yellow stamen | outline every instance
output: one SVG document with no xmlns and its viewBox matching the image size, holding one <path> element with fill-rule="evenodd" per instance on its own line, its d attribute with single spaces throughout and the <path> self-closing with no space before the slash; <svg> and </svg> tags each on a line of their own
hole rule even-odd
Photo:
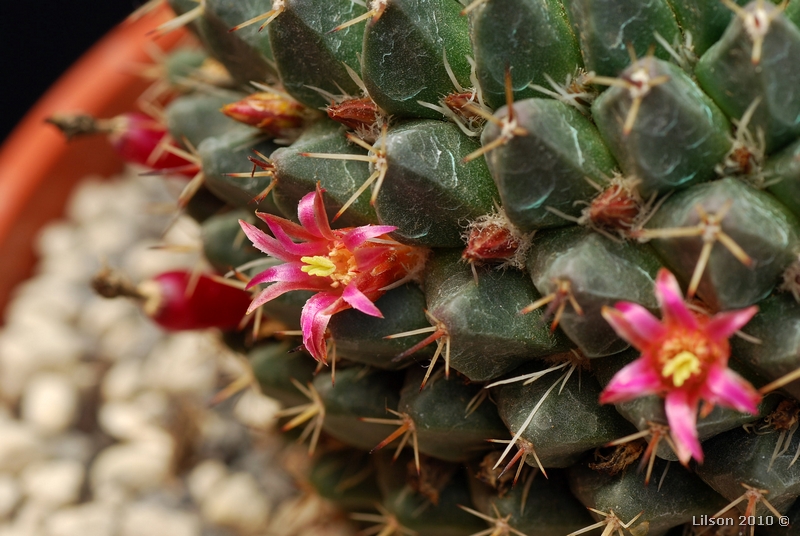
<svg viewBox="0 0 800 536">
<path fill-rule="evenodd" d="M 301 261 L 306 265 L 301 267 L 301 271 L 316 276 L 325 277 L 329 276 L 336 271 L 336 266 L 328 257 L 322 256 L 314 256 L 312 257 L 301 257 Z"/>
<path fill-rule="evenodd" d="M 699 358 L 694 353 L 684 350 L 673 357 L 666 362 L 662 370 L 662 376 L 667 377 L 672 376 L 672 380 L 675 387 L 681 387 L 687 379 L 701 370 Z"/>
</svg>

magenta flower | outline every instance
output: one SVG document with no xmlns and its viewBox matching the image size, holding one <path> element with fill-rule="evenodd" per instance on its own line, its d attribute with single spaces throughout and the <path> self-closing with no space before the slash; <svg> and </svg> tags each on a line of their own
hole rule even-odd
<svg viewBox="0 0 800 536">
<path fill-rule="evenodd" d="M 304 196 L 298 206 L 299 225 L 280 217 L 264 213 L 256 213 L 267 225 L 274 236 L 269 236 L 253 225 L 240 220 L 243 231 L 257 249 L 285 262 L 261 272 L 249 281 L 247 288 L 264 283 L 272 283 L 251 302 L 248 313 L 274 298 L 292 290 L 309 290 L 317 292 L 304 305 L 301 318 L 304 345 L 314 358 L 323 362 L 327 361 L 326 329 L 331 316 L 338 312 L 352 307 L 368 315 L 382 317 L 381 313 L 373 303 L 391 286 L 410 279 L 422 268 L 427 250 L 402 244 L 385 235 L 397 227 L 372 225 L 334 230 L 330 227 L 322 197 L 323 190 L 317 185 L 317 190 Z"/>
<path fill-rule="evenodd" d="M 641 351 L 641 356 L 618 372 L 601 394 L 600 403 L 617 403 L 652 394 L 665 397 L 665 411 L 681 463 L 686 465 L 692 457 L 702 463 L 703 455 L 697 435 L 696 422 L 699 402 L 703 400 L 709 405 L 704 411 L 718 404 L 755 415 L 761 396 L 750 383 L 727 367 L 730 350 L 728 338 L 747 323 L 757 311 L 755 305 L 744 309 L 719 313 L 712 317 L 694 312 L 687 307 L 677 281 L 669 271 L 662 268 L 658 274 L 655 286 L 655 293 L 660 305 L 663 317 L 661 322 L 642 306 L 628 302 L 617 303 L 616 308 L 604 307 L 601 313 L 619 335 Z"/>
</svg>

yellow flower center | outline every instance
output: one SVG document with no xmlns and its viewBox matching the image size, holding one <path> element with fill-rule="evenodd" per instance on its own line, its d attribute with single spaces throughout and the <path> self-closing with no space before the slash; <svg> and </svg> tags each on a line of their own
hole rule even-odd
<svg viewBox="0 0 800 536">
<path fill-rule="evenodd" d="M 662 369 L 662 376 L 666 378 L 671 376 L 674 387 L 681 387 L 687 379 L 701 371 L 701 364 L 700 360 L 694 353 L 684 350 L 674 356 L 666 361 Z"/>
<path fill-rule="evenodd" d="M 310 257 L 306 256 L 301 258 L 301 261 L 306 264 L 301 267 L 301 271 L 310 275 L 324 277 L 330 276 L 334 272 L 336 271 L 336 265 L 327 256 L 316 256 Z"/>
<path fill-rule="evenodd" d="M 332 280 L 331 287 L 336 288 L 342 285 L 347 285 L 358 273 L 354 255 L 340 244 L 336 244 L 327 256 L 301 257 L 301 261 L 305 264 L 300 270 L 313 276 L 328 277 Z"/>
</svg>

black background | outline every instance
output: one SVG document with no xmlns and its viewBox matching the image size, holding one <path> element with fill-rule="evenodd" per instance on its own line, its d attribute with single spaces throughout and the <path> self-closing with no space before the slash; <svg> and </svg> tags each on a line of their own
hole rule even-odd
<svg viewBox="0 0 800 536">
<path fill-rule="evenodd" d="M 144 0 L 0 0 L 0 144 L 24 114 L 56 79 L 88 48 L 140 4 Z"/>
</svg>

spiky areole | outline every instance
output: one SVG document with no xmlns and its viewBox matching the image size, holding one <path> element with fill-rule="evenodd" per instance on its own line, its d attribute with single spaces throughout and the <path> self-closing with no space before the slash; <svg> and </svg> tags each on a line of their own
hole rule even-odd
<svg viewBox="0 0 800 536">
<path fill-rule="evenodd" d="M 585 178 L 599 193 L 588 202 L 576 201 L 576 204 L 586 204 L 579 217 L 575 217 L 549 206 L 544 208 L 565 220 L 584 225 L 613 240 L 641 239 L 642 230 L 644 226 L 668 197 L 668 194 L 658 199 L 653 195 L 647 200 L 643 199 L 637 188 L 641 181 L 636 177 L 623 175 L 615 172 L 608 185 L 604 187 L 588 178 Z"/>
<path fill-rule="evenodd" d="M 745 492 L 738 498 L 732 501 L 724 508 L 711 517 L 716 519 L 732 509 L 738 504 L 742 502 L 746 504 L 743 516 L 739 516 L 739 519 L 751 517 L 756 513 L 756 506 L 760 503 L 764 505 L 775 517 L 780 519 L 782 516 L 766 497 L 770 491 L 766 489 L 760 489 L 754 486 L 744 483 L 740 483 L 743 488 L 745 488 Z M 750 536 L 754 536 L 755 530 L 755 523 L 750 524 Z M 742 534 L 741 530 L 738 534 Z"/>
<path fill-rule="evenodd" d="M 469 56 L 465 57 L 470 65 L 470 76 L 471 88 L 466 88 L 461 85 L 451 67 L 446 54 L 446 50 L 443 50 L 443 63 L 454 90 L 446 95 L 440 100 L 438 105 L 422 101 L 417 101 L 420 105 L 438 112 L 456 124 L 463 133 L 471 137 L 476 137 L 480 135 L 483 126 L 491 115 L 492 111 L 484 102 L 476 71 L 476 64 L 474 59 Z"/>
<path fill-rule="evenodd" d="M 589 467 L 594 470 L 603 472 L 611 476 L 613 476 L 625 470 L 639 459 L 645 451 L 645 444 L 640 440 L 637 440 L 614 446 L 611 450 L 598 448 L 594 454 L 594 462 L 590 463 Z"/>
<path fill-rule="evenodd" d="M 514 479 L 514 473 L 507 471 L 498 463 L 501 453 L 497 451 L 491 451 L 482 458 L 475 475 L 478 480 L 488 485 L 496 490 L 498 497 L 502 498 L 511 490 Z"/>
<path fill-rule="evenodd" d="M 661 46 L 684 71 L 691 72 L 699 59 L 694 46 L 694 38 L 691 32 L 687 29 L 684 33 L 682 41 L 677 35 L 671 44 L 657 31 L 654 32 L 654 38 Z"/>
<path fill-rule="evenodd" d="M 796 427 L 800 418 L 800 403 L 795 400 L 785 399 L 780 402 L 775 410 L 764 419 L 765 423 L 774 430 L 784 431 Z"/>
<path fill-rule="evenodd" d="M 627 522 L 623 522 L 615 513 L 612 509 L 607 512 L 605 512 L 592 508 L 588 509 L 602 519 L 599 522 L 578 531 L 571 533 L 566 536 L 576 536 L 585 532 L 598 528 L 603 528 L 603 534 L 607 536 L 616 533 L 620 536 L 624 536 L 624 530 L 628 530 L 632 534 L 646 534 L 646 531 L 639 531 L 637 527 L 630 531 L 632 526 L 641 516 L 643 512 L 641 512 Z"/>
<path fill-rule="evenodd" d="M 531 245 L 534 233 L 524 233 L 511 223 L 502 207 L 497 207 L 494 212 L 481 216 L 469 223 L 463 237 L 467 244 L 461 258 L 470 263 L 498 263 L 498 268 L 513 267 L 519 269 L 524 269 L 526 255 Z"/>
<path fill-rule="evenodd" d="M 339 101 L 334 101 L 326 107 L 326 112 L 329 118 L 342 124 L 354 132 L 359 138 L 373 144 L 379 137 L 383 128 L 388 125 L 389 118 L 369 96 L 365 97 L 349 97 Z"/>
<path fill-rule="evenodd" d="M 399 367 L 428 367 L 420 386 L 423 396 L 434 396 L 446 386 L 451 364 L 455 375 L 473 365 L 472 360 L 495 371 L 499 362 L 508 359 L 507 372 L 487 372 L 485 389 L 476 389 L 464 411 L 450 415 L 437 404 L 430 413 L 441 419 L 450 418 L 458 428 L 484 413 L 501 418 L 497 428 L 479 439 L 502 444 L 480 462 L 474 457 L 467 463 L 473 470 L 480 463 L 479 476 L 494 488 L 486 503 L 465 504 L 465 510 L 490 524 L 477 533 L 495 536 L 516 533 L 513 526 L 523 514 L 529 490 L 531 507 L 539 502 L 536 493 L 556 492 L 565 474 L 570 481 L 566 496 L 592 507 L 596 522 L 587 521 L 577 535 L 596 529 L 605 535 L 644 534 L 661 513 L 656 507 L 639 508 L 643 494 L 658 492 L 668 499 L 674 498 L 670 485 L 684 471 L 674 463 L 665 490 L 640 487 L 649 483 L 657 454 L 672 448 L 683 464 L 702 460 L 704 448 L 709 460 L 704 468 L 709 468 L 716 452 L 710 441 L 701 447 L 698 439 L 712 436 L 712 426 L 697 432 L 698 419 L 717 404 L 752 413 L 762 395 L 800 377 L 800 369 L 756 391 L 751 384 L 729 370 L 729 336 L 752 317 L 760 297 L 736 302 L 729 311 L 706 310 L 691 301 L 703 282 L 701 297 L 712 303 L 707 288 L 733 293 L 748 283 L 719 276 L 720 255 L 751 268 L 754 280 L 762 276 L 760 247 L 757 239 L 767 235 L 762 228 L 741 229 L 750 207 L 731 201 L 684 207 L 689 213 L 684 223 L 672 223 L 673 203 L 666 203 L 658 219 L 665 228 L 656 228 L 647 222 L 670 194 L 671 182 L 650 197 L 642 197 L 638 178 L 619 174 L 619 168 L 629 172 L 635 167 L 652 192 L 650 169 L 672 169 L 677 159 L 688 164 L 687 177 L 698 169 L 715 170 L 720 176 L 741 178 L 763 190 L 785 172 L 783 167 L 764 164 L 796 136 L 796 131 L 768 149 L 765 141 L 775 136 L 773 125 L 782 121 L 781 104 L 791 109 L 795 92 L 777 107 L 772 96 L 773 85 L 781 90 L 779 77 L 768 72 L 773 64 L 777 29 L 782 33 L 789 17 L 781 14 L 786 4 L 757 0 L 744 7 L 739 0 L 722 0 L 735 14 L 729 30 L 721 44 L 735 37 L 741 65 L 767 75 L 763 80 L 736 75 L 722 82 L 725 89 L 753 89 L 753 94 L 727 107 L 718 102 L 720 121 L 712 126 L 720 148 L 710 156 L 697 144 L 678 154 L 641 144 L 643 133 L 662 133 L 663 147 L 677 147 L 696 130 L 696 122 L 672 121 L 686 100 L 712 95 L 702 77 L 702 68 L 720 70 L 726 65 L 705 64 L 693 55 L 691 29 L 704 46 L 715 37 L 702 34 L 678 13 L 678 2 L 662 1 L 640 3 L 644 14 L 655 4 L 666 6 L 669 21 L 635 29 L 645 40 L 628 45 L 631 61 L 619 65 L 609 71 L 592 63 L 593 47 L 604 47 L 608 44 L 585 42 L 586 23 L 614 16 L 609 12 L 591 12 L 600 3 L 586 0 L 526 2 L 524 7 L 562 5 L 558 13 L 574 31 L 575 43 L 538 41 L 536 47 L 558 46 L 555 64 L 537 65 L 530 77 L 527 64 L 540 61 L 537 48 L 519 47 L 523 39 L 540 39 L 540 34 L 528 38 L 521 27 L 505 39 L 493 39 L 513 24 L 501 0 L 459 0 L 455 7 L 451 0 L 412 1 L 400 0 L 262 0 L 257 6 L 247 2 L 172 0 L 176 7 L 189 12 L 159 29 L 160 33 L 190 21 L 200 40 L 208 39 L 208 53 L 221 59 L 235 73 L 236 58 L 248 63 L 251 52 L 291 87 L 309 88 L 319 94 L 308 102 L 327 105 L 323 109 L 330 119 L 343 124 L 349 132 L 332 124 L 329 129 L 308 128 L 312 122 L 303 118 L 305 111 L 274 95 L 259 96 L 228 107 L 229 113 L 280 138 L 304 137 L 297 150 L 287 149 L 291 156 L 355 161 L 343 173 L 305 158 L 271 158 L 270 141 L 252 138 L 219 156 L 232 157 L 239 151 L 241 167 L 224 162 L 225 169 L 215 168 L 208 150 L 195 151 L 190 145 L 167 151 L 170 157 L 181 157 L 191 164 L 209 168 L 207 187 L 214 195 L 223 196 L 218 176 L 242 178 L 224 183 L 245 192 L 240 207 L 252 200 L 259 202 L 261 219 L 232 226 L 240 234 L 232 249 L 239 253 L 249 247 L 248 238 L 258 249 L 283 261 L 278 267 L 262 258 L 238 259 L 230 264 L 245 267 L 227 281 L 252 292 L 244 297 L 255 317 L 252 330 L 262 337 L 302 337 L 304 347 L 317 359 L 317 370 L 339 363 L 340 377 L 349 360 L 370 360 L 373 346 L 383 353 L 374 366 L 385 367 L 388 379 Z M 448 503 L 451 489 L 443 483 L 463 467 L 453 463 L 431 462 L 421 455 L 417 444 L 430 453 L 429 442 L 436 438 L 427 427 L 429 421 L 380 392 L 377 413 L 354 411 L 352 420 L 362 423 L 390 425 L 382 436 L 374 438 L 364 444 L 392 447 L 396 458 L 401 449 L 413 446 L 414 459 L 406 476 L 404 467 L 387 469 L 379 459 L 379 471 L 390 470 L 407 494 L 416 494 L 423 504 L 413 514 Z M 599 416 L 607 414 L 619 421 L 620 427 L 585 449 L 601 444 L 590 469 L 607 474 L 591 478 L 634 482 L 634 492 L 627 494 L 628 505 L 591 504 L 577 492 L 575 459 L 565 454 L 572 449 L 571 439 L 563 435 L 555 439 L 555 449 L 547 436 L 529 433 L 547 420 L 552 428 L 585 426 L 571 409 L 570 394 L 579 393 L 582 380 L 584 396 L 590 383 L 596 394 L 587 396 L 588 410 Z M 791 465 L 800 459 L 797 443 L 800 414 L 796 403 L 782 402 L 773 413 L 747 427 L 773 451 L 770 469 L 773 473 L 796 453 Z M 395 234 L 393 224 L 403 228 L 412 217 L 436 232 L 447 214 L 464 226 L 464 249 L 461 260 L 470 264 L 475 284 L 464 278 L 466 267 L 444 250 L 431 261 L 430 271 L 422 272 L 426 252 L 401 242 L 438 243 L 428 235 Z M 290 418 L 284 428 L 298 428 L 314 447 L 339 425 L 332 405 L 327 414 L 320 394 L 304 378 L 294 385 L 308 400 L 278 414 Z M 797 252 L 797 208 L 786 203 L 786 225 L 779 230 L 790 239 L 773 257 L 778 259 L 767 283 L 776 283 L 777 274 L 783 269 L 782 290 L 790 292 L 800 303 L 800 256 L 787 266 Z M 407 516 L 387 495 L 386 503 L 370 514 L 358 514 L 355 519 L 379 524 L 365 529 L 365 534 L 412 534 L 436 531 Z M 641 353 L 631 365 L 626 355 L 608 355 L 586 349 L 597 361 L 569 348 L 583 341 L 575 335 L 577 323 L 590 332 L 603 330 L 616 346 L 608 352 L 624 349 L 626 340 Z M 592 103 L 601 84 L 615 85 L 624 105 L 612 111 L 619 143 L 627 146 L 635 159 L 622 158 L 600 122 L 603 102 Z M 529 383 L 542 380 L 536 400 L 520 400 L 515 393 L 507 404 L 516 404 L 522 424 L 505 422 L 506 416 L 491 413 L 511 382 Z M 658 100 L 676 90 L 676 70 L 657 70 L 656 65 L 667 56 L 690 73 L 697 72 L 695 92 L 681 93 L 668 109 L 659 109 Z M 502 208 L 476 218 L 490 209 L 500 190 L 508 210 L 516 220 L 518 212 L 549 210 L 568 221 L 560 221 L 549 214 L 533 223 L 520 216 L 519 225 L 540 233 L 534 239 L 510 223 Z M 505 106 L 494 111 L 484 105 L 478 80 L 495 80 L 504 69 Z M 315 77 L 287 62 L 272 62 L 269 56 L 280 57 L 288 43 L 292 52 L 314 61 L 316 75 L 331 66 L 337 76 Z M 734 506 L 751 508 L 768 494 L 767 485 L 741 477 L 750 488 L 727 494 L 733 496 L 745 492 Z M 493 13 L 500 13 L 483 48 L 501 46 L 509 48 L 488 54 L 478 47 L 474 22 Z M 335 229 L 333 222 L 371 189 L 371 206 L 364 205 L 351 215 L 354 221 L 382 223 Z M 312 296 L 294 317 L 285 309 L 300 308 L 291 299 L 259 306 L 291 290 L 311 291 Z M 370 97 L 360 76 L 362 71 L 367 81 L 393 97 L 379 102 L 396 113 L 395 119 L 388 116 Z M 549 107 L 547 121 L 531 120 L 523 98 L 537 97 Z M 441 126 L 435 118 L 451 120 L 447 137 L 434 129 L 422 128 L 408 136 L 404 125 L 411 121 Z M 680 270 L 687 286 L 685 296 L 673 278 L 662 270 L 655 278 L 659 266 L 683 267 L 695 259 L 690 255 L 697 255 L 697 264 Z M 485 191 L 471 187 L 459 193 L 463 175 L 450 173 L 461 166 L 487 185 Z M 424 27 L 419 40 L 410 30 L 420 19 L 441 4 L 443 15 Z M 312 184 L 320 180 L 348 200 L 322 199 L 323 190 L 304 187 L 313 172 Z M 501 173 L 510 168 L 519 172 L 511 195 L 501 188 Z M 257 387 L 255 367 L 251 374 L 223 389 L 223 394 L 235 393 L 233 387 Z M 426 345 L 437 343 L 429 361 L 416 362 L 405 358 Z M 377 45 L 362 35 L 363 30 L 375 32 L 380 26 L 380 39 L 387 48 L 367 61 Z M 621 45 L 632 36 L 624 32 L 640 23 L 627 15 L 618 24 Z M 391 210 L 407 200 L 420 208 L 419 212 L 403 211 L 400 219 L 393 219 Z M 200 173 L 179 201 L 183 207 L 206 178 Z M 620 403 L 652 394 L 651 400 L 616 408 L 600 407 L 600 403 Z M 713 176 L 697 176 L 675 188 L 696 188 L 695 181 L 712 180 Z M 737 424 L 753 418 L 730 412 L 721 417 Z M 447 189 L 448 197 L 436 197 L 428 185 L 434 183 Z M 776 187 L 757 195 L 785 201 Z M 339 323 L 326 327 L 330 317 L 346 309 L 357 309 L 341 315 Z M 228 26 L 244 20 L 234 30 L 253 24 L 246 32 L 228 34 Z M 488 350 L 474 356 L 466 350 L 474 345 L 486 344 Z M 211 37 L 218 19 L 224 22 L 218 43 Z M 310 87 L 332 78 L 339 81 L 325 90 Z M 403 382 L 401 398 L 413 394 L 419 384 L 417 379 L 409 390 Z M 297 220 L 287 203 L 306 194 L 297 207 Z M 575 457 L 582 456 L 584 468 L 592 451 L 575 449 Z M 342 62 L 354 83 L 341 84 Z M 399 392 L 401 371 L 397 373 L 389 388 Z M 596 180 L 596 194 L 581 178 L 589 176 Z M 467 530 L 443 525 L 442 532 L 471 533 Z M 515 367 L 535 360 L 541 365 L 515 371 Z M 453 146 L 466 142 L 469 149 L 456 154 Z M 435 162 L 436 171 L 429 171 L 416 164 Z M 536 263 L 551 252 L 554 264 Z M 609 381 L 600 398 L 597 380 Z M 392 191 L 378 195 L 385 178 Z M 420 282 L 420 289 L 413 285 L 391 291 L 408 281 Z M 596 288 L 603 292 L 614 286 L 616 294 L 592 294 Z M 411 106 L 392 108 L 395 97 Z M 271 316 L 286 315 L 287 328 Z M 448 242 L 441 249 L 460 246 L 457 235 L 454 242 Z M 537 310 L 536 319 L 516 315 Z M 255 41 L 272 46 L 271 52 L 254 45 Z M 255 145 L 261 152 L 244 161 Z M 265 189 L 263 180 L 253 181 L 257 176 L 272 179 Z M 645 55 L 641 55 L 650 43 L 660 43 Z M 711 514 L 723 504 L 715 504 L 703 513 Z M 224 37 L 237 44 L 227 51 Z M 258 184 L 252 191 L 241 185 L 247 182 Z M 461 459 L 484 453 L 473 449 Z M 396 338 L 417 337 L 405 345 Z M 655 238 L 655 248 L 640 244 Z M 543 251 L 530 251 L 539 240 Z M 255 32 L 272 22 L 269 32 Z M 599 311 L 602 304 L 610 303 L 625 300 Z M 635 269 L 629 272 L 618 269 L 629 264 Z M 587 237 L 586 242 L 572 242 L 574 237 Z M 721 11 L 718 5 L 710 9 L 717 17 Z M 354 145 L 346 151 L 341 149 L 346 141 Z M 469 20 L 457 16 L 462 7 Z M 656 299 L 650 294 L 656 278 Z M 769 333 L 757 332 L 768 343 Z M 642 474 L 632 476 L 637 463 Z M 332 214 L 342 207 L 329 222 L 326 210 Z M 646 406 L 647 416 L 635 413 Z M 746 282 L 750 273 L 739 269 Z M 688 239 L 686 248 L 680 249 L 682 239 Z M 421 93 L 428 102 L 415 101 Z M 467 80 L 467 62 L 473 67 Z M 587 73 L 578 63 L 596 71 Z M 465 328 L 459 322 L 465 319 L 471 323 Z M 603 246 L 590 251 L 587 244 Z M 482 315 L 461 315 L 464 310 Z M 675 239 L 677 253 L 669 249 Z M 569 181 L 560 173 L 567 168 Z M 665 526 L 657 532 L 676 530 Z M 789 76 L 788 67 L 778 71 Z M 428 109 L 421 112 L 414 102 Z M 678 20 L 673 32 L 668 26 Z M 669 517 L 677 523 L 678 513 Z M 452 60 L 457 77 L 447 60 Z M 791 183 L 784 177 L 782 187 Z M 285 31 L 284 39 L 274 38 Z M 663 403 L 666 417 L 660 416 Z M 270 344 L 254 336 L 252 340 Z M 476 64 L 470 54 L 482 61 Z M 570 388 L 577 382 L 578 392 Z"/>
<path fill-rule="evenodd" d="M 257 16 L 243 22 L 235 26 L 228 31 L 234 32 L 251 25 L 259 22 L 264 21 L 258 28 L 259 32 L 263 31 L 275 18 L 285 11 L 286 7 L 286 0 L 272 0 L 272 4 L 270 10 Z"/>
<path fill-rule="evenodd" d="M 588 73 L 582 68 L 577 68 L 575 72 L 566 76 L 564 83 L 559 83 L 546 73 L 545 77 L 550 87 L 551 88 L 547 88 L 538 84 L 530 84 L 529 87 L 573 107 L 583 114 L 589 116 L 591 105 L 599 94 L 597 90 L 591 85 L 591 81 L 594 76 L 594 73 Z"/>
<path fill-rule="evenodd" d="M 458 469 L 457 465 L 445 462 L 420 453 L 419 463 L 420 467 L 418 471 L 415 460 L 410 460 L 406 466 L 406 482 L 410 488 L 427 499 L 432 505 L 438 505 L 442 491 L 445 487 L 452 479 Z"/>
<path fill-rule="evenodd" d="M 751 61 L 752 65 L 757 65 L 761 62 L 764 39 L 768 35 L 772 22 L 785 10 L 788 0 L 783 0 L 779 6 L 763 0 L 757 0 L 744 8 L 740 6 L 731 0 L 721 0 L 741 21 L 747 35 L 752 42 Z"/>
<path fill-rule="evenodd" d="M 622 438 L 610 442 L 607 446 L 626 447 L 633 450 L 627 451 L 629 455 L 639 448 L 632 445 L 641 444 L 642 440 L 649 437 L 646 444 L 646 448 L 640 451 L 641 456 L 637 455 L 640 459 L 639 468 L 640 473 L 647 466 L 644 480 L 645 485 L 649 485 L 656 457 L 657 450 L 661 441 L 664 440 L 675 453 L 678 449 L 669 433 L 669 426 L 656 422 L 648 421 L 646 429 Z M 625 451 L 620 451 L 617 456 L 622 455 Z"/>
<path fill-rule="evenodd" d="M 358 73 L 346 64 L 343 65 L 347 73 L 360 90 L 359 96 L 346 93 L 336 94 L 314 86 L 308 86 L 331 103 L 322 108 L 329 118 L 342 124 L 354 132 L 362 140 L 369 143 L 377 142 L 384 128 L 388 127 L 390 122 L 390 116 L 381 109 L 369 95 L 365 85 Z"/>
<path fill-rule="evenodd" d="M 639 182 L 637 178 L 624 178 L 618 175 L 612 178 L 609 186 L 604 189 L 596 196 L 592 200 L 584 211 L 581 219 L 590 225 L 618 233 L 624 236 L 634 228 L 642 217 L 642 211 L 644 207 L 644 203 L 637 189 Z"/>
<path fill-rule="evenodd" d="M 370 0 L 369 5 L 368 4 L 369 10 L 365 13 L 341 24 L 331 30 L 331 32 L 340 31 L 343 29 L 369 19 L 370 24 L 375 23 L 382 15 L 388 6 L 390 0 Z M 355 2 L 364 5 L 361 1 Z"/>
<path fill-rule="evenodd" d="M 731 137 L 731 148 L 723 160 L 715 167 L 715 171 L 720 177 L 735 176 L 740 177 L 759 189 L 763 189 L 770 185 L 770 178 L 765 176 L 763 168 L 765 158 L 766 144 L 764 131 L 759 128 L 756 132 L 752 132 L 748 126 L 761 102 L 760 96 L 752 102 L 740 119 L 732 119 L 736 129 L 735 136 Z"/>
<path fill-rule="evenodd" d="M 783 281 L 780 287 L 780 289 L 791 293 L 797 302 L 800 302 L 800 254 L 795 259 L 795 261 L 787 267 L 783 274 Z"/>
<path fill-rule="evenodd" d="M 667 83 L 670 79 L 670 75 L 658 74 L 653 54 L 654 49 L 652 46 L 645 58 L 637 59 L 632 49 L 628 49 L 631 56 L 632 64 L 620 74 L 618 78 L 613 78 L 602 76 L 592 76 L 588 79 L 593 83 L 621 88 L 627 90 L 631 101 L 631 105 L 625 118 L 622 130 L 623 136 L 628 136 L 633 130 L 644 98 L 648 96 L 655 87 Z"/>
</svg>

